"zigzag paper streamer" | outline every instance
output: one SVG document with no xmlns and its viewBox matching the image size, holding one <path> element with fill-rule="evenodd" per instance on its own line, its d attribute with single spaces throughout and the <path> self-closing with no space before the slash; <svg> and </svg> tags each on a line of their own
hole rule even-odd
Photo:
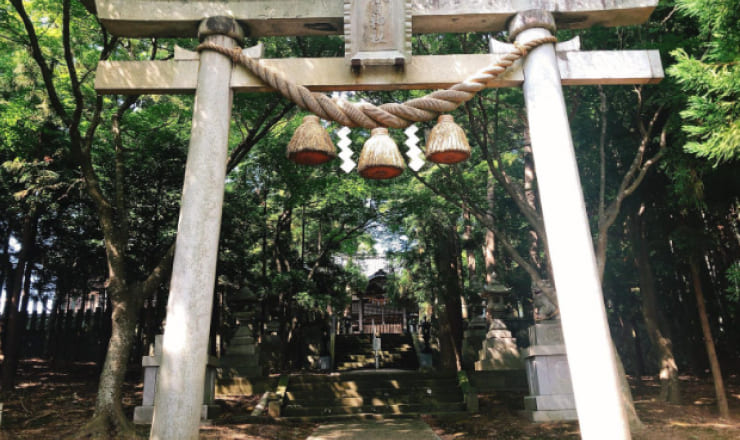
<svg viewBox="0 0 740 440">
<path fill-rule="evenodd" d="M 417 146 L 420 139 L 415 134 L 418 130 L 415 124 L 409 126 L 404 132 L 407 137 L 405 144 L 408 148 L 406 155 L 410 158 L 409 166 L 412 170 L 417 171 L 424 165 L 424 161 L 421 158 L 422 150 Z"/>
<path fill-rule="evenodd" d="M 340 140 L 337 145 L 339 146 L 341 152 L 338 156 L 342 159 L 342 163 L 340 167 L 345 173 L 349 173 L 355 168 L 356 164 L 352 159 L 353 151 L 348 147 L 352 144 L 348 136 L 351 131 L 348 127 L 344 126 L 336 132 Z"/>
</svg>

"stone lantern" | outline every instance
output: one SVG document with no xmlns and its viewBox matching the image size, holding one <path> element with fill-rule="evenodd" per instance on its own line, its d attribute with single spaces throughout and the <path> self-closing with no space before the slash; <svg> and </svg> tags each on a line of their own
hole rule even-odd
<svg viewBox="0 0 740 440">
<path fill-rule="evenodd" d="M 475 371 L 492 370 L 515 370 L 522 369 L 523 365 L 517 344 L 503 320 L 511 315 L 511 310 L 507 302 L 512 290 L 494 279 L 484 286 L 482 294 L 486 302 L 486 313 L 488 321 L 488 330 L 479 352 L 478 360 L 475 364 Z"/>
<path fill-rule="evenodd" d="M 510 307 L 507 302 L 511 289 L 494 279 L 491 283 L 487 283 L 483 288 L 481 295 L 484 299 L 486 303 L 486 315 L 489 325 L 489 329 L 498 328 L 495 322 L 510 316 Z M 505 327 L 502 321 L 497 325 Z"/>
</svg>

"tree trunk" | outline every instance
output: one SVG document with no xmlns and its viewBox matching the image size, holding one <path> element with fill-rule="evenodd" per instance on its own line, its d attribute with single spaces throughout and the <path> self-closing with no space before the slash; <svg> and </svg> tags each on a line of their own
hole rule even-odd
<svg viewBox="0 0 740 440">
<path fill-rule="evenodd" d="M 678 369 L 672 349 L 672 343 L 661 327 L 661 322 L 656 297 L 655 281 L 650 263 L 649 253 L 646 241 L 644 220 L 638 215 L 633 215 L 631 229 L 632 241 L 634 249 L 635 263 L 639 273 L 640 295 L 642 302 L 642 311 L 647 333 L 660 365 L 659 374 L 661 385 L 660 400 L 676 404 L 680 403 L 680 391 L 678 375 Z"/>
<path fill-rule="evenodd" d="M 635 317 L 630 319 L 630 328 L 634 334 L 633 339 L 635 348 L 635 352 L 637 367 L 637 372 L 640 378 L 645 374 L 645 363 L 644 359 L 640 333 Z"/>
<path fill-rule="evenodd" d="M 475 247 L 472 238 L 472 226 L 470 213 L 468 209 L 464 209 L 463 216 L 465 220 L 465 229 L 463 237 L 463 242 L 466 254 L 467 277 L 468 281 L 468 288 L 472 288 L 475 284 L 476 274 L 476 268 Z M 464 295 L 461 295 L 461 301 L 462 319 L 466 320 L 475 307 L 468 304 Z"/>
<path fill-rule="evenodd" d="M 495 238 L 494 233 L 491 229 L 486 228 L 485 242 L 483 250 L 485 269 L 485 282 L 490 285 L 496 277 L 495 274 Z M 488 220 L 493 224 L 494 220 L 493 211 L 495 207 L 495 180 L 489 178 L 487 185 L 487 194 L 486 198 L 487 204 L 486 208 Z"/>
<path fill-rule="evenodd" d="M 13 275 L 11 288 L 6 291 L 6 300 L 9 304 L 8 310 L 7 329 L 4 339 L 3 351 L 4 355 L 1 383 L 2 390 L 7 393 L 14 389 L 16 372 L 19 359 L 22 333 L 24 329 L 22 325 L 24 310 L 19 310 L 23 288 L 24 277 L 30 254 L 35 241 L 37 218 L 35 214 L 29 213 L 24 217 L 22 230 L 21 249 L 18 255 L 18 260 Z"/>
<path fill-rule="evenodd" d="M 615 355 L 622 399 L 622 403 L 627 417 L 629 426 L 632 433 L 640 432 L 644 429 L 644 425 L 641 421 L 636 411 L 633 398 L 628 380 L 625 373 L 623 363 L 612 341 L 610 341 Z"/>
<path fill-rule="evenodd" d="M 10 291 L 10 286 L 5 285 L 6 280 L 11 270 L 9 255 L 9 236 L 3 235 L 2 239 L 3 241 L 3 250 L 0 254 L 0 293 L 5 286 L 6 293 Z M 4 310 L 0 310 L 0 313 L 3 324 L 6 323 L 7 312 L 9 309 L 9 302 L 6 298 L 6 302 Z M 6 325 L 0 325 L 0 330 L 4 329 Z M 0 340 L 2 340 L 4 335 L 0 332 Z"/>
<path fill-rule="evenodd" d="M 523 159 L 524 161 L 524 192 L 526 201 L 532 210 L 537 211 L 536 200 L 536 195 L 534 187 L 535 179 L 535 172 L 531 149 L 531 145 L 525 145 Z M 542 263 L 539 252 L 540 246 L 540 241 L 536 229 L 532 228 L 529 231 L 529 254 L 530 260 L 541 272 L 542 268 Z"/>
<path fill-rule="evenodd" d="M 31 291 L 31 286 L 33 270 L 33 265 L 32 258 L 29 258 L 25 266 L 23 286 L 22 291 L 21 289 L 20 311 L 27 312 L 30 301 Z"/>
<path fill-rule="evenodd" d="M 693 257 L 689 262 L 694 290 L 696 296 L 697 308 L 700 320 L 705 344 L 713 378 L 719 413 L 721 418 L 726 419 L 730 419 L 728 404 L 719 362 L 717 356 L 705 305 L 704 296 L 701 284 L 698 265 Z"/>
<path fill-rule="evenodd" d="M 127 369 L 129 355 L 133 346 L 137 316 L 140 306 L 138 298 L 142 298 L 142 292 L 114 279 L 108 289 L 111 296 L 112 318 L 112 332 L 99 381 L 95 410 L 92 420 L 74 434 L 74 438 L 127 438 L 135 436 L 133 423 L 125 416 L 122 406 L 122 387 Z"/>
<path fill-rule="evenodd" d="M 442 369 L 460 371 L 462 368 L 462 335 L 463 337 L 461 306 L 460 298 L 462 293 L 461 284 L 461 268 L 457 256 L 460 255 L 460 250 L 457 235 L 454 229 L 448 227 L 443 230 L 439 231 L 439 241 L 435 247 L 437 268 L 439 275 L 442 295 L 441 302 L 445 305 L 440 316 L 440 349 L 442 356 Z"/>
</svg>

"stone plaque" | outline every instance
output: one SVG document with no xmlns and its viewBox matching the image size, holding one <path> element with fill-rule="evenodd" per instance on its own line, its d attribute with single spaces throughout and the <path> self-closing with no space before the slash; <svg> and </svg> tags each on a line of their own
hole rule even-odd
<svg viewBox="0 0 740 440">
<path fill-rule="evenodd" d="M 402 66 L 411 62 L 411 0 L 345 0 L 344 9 L 345 59 L 354 67 L 385 65 Z"/>
</svg>

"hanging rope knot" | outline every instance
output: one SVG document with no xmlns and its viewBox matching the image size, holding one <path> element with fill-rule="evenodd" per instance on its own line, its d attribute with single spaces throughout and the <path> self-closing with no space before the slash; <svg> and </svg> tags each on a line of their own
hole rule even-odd
<svg viewBox="0 0 740 440">
<path fill-rule="evenodd" d="M 264 65 L 257 60 L 243 55 L 241 48 L 230 49 L 211 43 L 202 43 L 196 47 L 196 51 L 213 50 L 231 58 L 235 64 L 240 64 L 286 98 L 323 119 L 336 122 L 347 127 L 360 127 L 371 129 L 380 126 L 394 128 L 405 128 L 417 122 L 429 121 L 436 118 L 442 113 L 449 113 L 471 99 L 490 82 L 505 72 L 517 60 L 526 56 L 529 51 L 542 44 L 557 42 L 556 37 L 545 37 L 522 44 L 513 42 L 515 49 L 500 58 L 493 64 L 445 90 L 439 90 L 422 97 L 409 100 L 403 103 L 390 103 L 377 106 L 370 103 L 353 103 L 343 100 L 332 99 L 321 93 L 312 92 L 307 88 L 288 79 L 283 73 Z"/>
</svg>

